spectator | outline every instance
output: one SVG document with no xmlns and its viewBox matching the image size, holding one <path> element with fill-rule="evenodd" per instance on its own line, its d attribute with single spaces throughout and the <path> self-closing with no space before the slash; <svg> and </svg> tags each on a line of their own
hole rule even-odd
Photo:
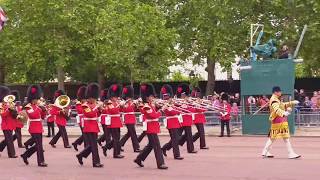
<svg viewBox="0 0 320 180">
<path fill-rule="evenodd" d="M 317 103 L 319 96 L 318 97 L 318 92 L 316 91 L 313 92 L 313 97 L 311 99 L 312 104 L 312 108 L 314 111 L 317 107 Z"/>
<path fill-rule="evenodd" d="M 232 105 L 231 109 L 231 113 L 232 119 L 236 122 L 238 122 L 239 118 L 239 109 L 237 103 L 234 102 Z"/>
<path fill-rule="evenodd" d="M 249 96 L 247 103 L 248 103 L 249 107 L 249 113 L 251 114 L 255 111 L 256 105 L 256 100 L 253 96 Z"/>
<path fill-rule="evenodd" d="M 237 106 L 240 106 L 240 102 L 241 102 L 240 98 L 240 94 L 239 93 L 235 93 L 234 97 L 231 102 L 232 103 L 237 103 Z"/>
<path fill-rule="evenodd" d="M 305 121 L 308 127 L 310 126 L 311 119 L 310 115 L 312 110 L 311 107 L 312 109 L 312 103 L 308 96 L 305 96 L 305 99 L 303 103 L 303 108 L 302 112 L 306 115 L 304 115 L 305 117 Z"/>
<path fill-rule="evenodd" d="M 218 95 L 214 95 L 213 98 L 212 102 L 213 100 L 212 104 L 214 108 L 215 107 L 219 108 L 220 107 L 220 103 Z"/>
</svg>

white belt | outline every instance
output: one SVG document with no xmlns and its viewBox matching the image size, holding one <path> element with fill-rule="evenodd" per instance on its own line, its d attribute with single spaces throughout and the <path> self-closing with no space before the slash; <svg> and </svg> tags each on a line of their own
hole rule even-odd
<svg viewBox="0 0 320 180">
<path fill-rule="evenodd" d="M 150 122 L 158 122 L 158 119 L 146 119 L 143 123 L 143 131 L 147 131 L 147 123 Z"/>
<path fill-rule="evenodd" d="M 83 118 L 84 120 L 91 121 L 95 121 L 99 118 Z"/>
<path fill-rule="evenodd" d="M 122 113 L 122 118 L 121 119 L 123 123 L 125 121 L 124 116 L 127 115 L 135 115 L 135 112 L 125 112 L 127 113 Z"/>
<path fill-rule="evenodd" d="M 31 122 L 41 122 L 41 119 L 28 119 L 27 122 L 27 128 L 29 131 L 30 123 Z"/>
<path fill-rule="evenodd" d="M 125 112 L 127 113 L 123 113 L 123 115 L 134 115 L 136 113 L 134 112 Z"/>
<path fill-rule="evenodd" d="M 84 121 L 97 121 L 99 119 L 97 118 L 83 118 L 82 125 L 83 128 L 84 126 Z"/>
</svg>

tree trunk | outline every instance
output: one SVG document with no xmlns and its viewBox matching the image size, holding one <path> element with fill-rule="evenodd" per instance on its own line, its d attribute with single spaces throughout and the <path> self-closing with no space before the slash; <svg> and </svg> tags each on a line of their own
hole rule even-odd
<svg viewBox="0 0 320 180">
<path fill-rule="evenodd" d="M 208 56 L 207 59 L 207 65 L 208 79 L 206 89 L 206 95 L 212 95 L 214 94 L 215 82 L 215 60 L 211 59 Z"/>
<path fill-rule="evenodd" d="M 6 76 L 5 69 L 5 64 L 1 62 L 0 63 L 0 84 L 4 84 L 5 82 L 5 74 Z"/>
<path fill-rule="evenodd" d="M 104 89 L 105 88 L 105 84 L 106 82 L 104 68 L 100 66 L 98 66 L 97 69 L 97 74 L 98 72 L 97 77 L 98 83 L 100 87 L 100 89 Z"/>
<path fill-rule="evenodd" d="M 61 90 L 65 91 L 64 81 L 65 79 L 65 74 L 62 66 L 57 66 L 57 71 L 58 85 L 58 89 Z"/>
</svg>

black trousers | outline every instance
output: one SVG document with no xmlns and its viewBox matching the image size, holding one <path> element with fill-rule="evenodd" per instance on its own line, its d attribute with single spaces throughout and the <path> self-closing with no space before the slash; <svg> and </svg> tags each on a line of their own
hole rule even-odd
<svg viewBox="0 0 320 180">
<path fill-rule="evenodd" d="M 23 147 L 22 143 L 22 139 L 21 128 L 16 128 L 15 130 L 15 134 L 13 136 L 13 141 L 17 140 L 18 146 L 19 147 Z"/>
<path fill-rule="evenodd" d="M 157 164 L 157 167 L 161 167 L 159 166 L 164 165 L 164 161 L 163 154 L 162 154 L 160 142 L 157 134 L 147 134 L 148 140 L 149 141 L 147 145 L 144 148 L 139 154 L 137 157 L 137 161 L 138 160 L 144 161 L 148 156 L 152 150 L 153 148 L 155 156 Z"/>
<path fill-rule="evenodd" d="M 65 147 L 69 146 L 69 142 L 67 132 L 65 126 L 62 126 L 58 125 L 59 130 L 58 132 L 52 139 L 52 140 L 48 143 L 52 145 L 56 144 L 60 137 L 62 137 L 64 145 L 64 147 Z"/>
<path fill-rule="evenodd" d="M 4 140 L 0 142 L 0 152 L 2 152 L 5 148 L 6 146 L 7 148 L 8 157 L 12 157 L 16 156 L 15 151 L 14 145 L 13 142 L 13 131 L 11 130 L 3 130 L 3 133 L 5 138 Z"/>
<path fill-rule="evenodd" d="M 206 147 L 205 136 L 204 128 L 204 124 L 200 123 L 196 124 L 195 124 L 198 131 L 194 136 L 193 134 L 193 142 L 194 142 L 198 139 L 200 138 L 200 148 Z"/>
<path fill-rule="evenodd" d="M 111 131 L 112 140 L 108 143 L 106 144 L 106 148 L 109 149 L 113 148 L 113 155 L 114 157 L 118 155 L 120 155 L 121 148 L 120 143 L 120 128 L 109 128 L 110 133 Z"/>
<path fill-rule="evenodd" d="M 173 154 L 175 158 L 180 157 L 179 142 L 179 129 L 177 128 L 173 129 L 169 129 L 170 139 L 171 137 L 170 141 L 163 146 L 162 149 L 167 150 L 171 150 L 169 149 L 173 148 Z"/>
<path fill-rule="evenodd" d="M 81 136 L 80 136 L 71 144 L 82 145 L 80 144 L 84 143 L 84 147 L 88 146 L 87 145 L 87 141 L 89 141 L 87 139 L 83 133 L 83 129 L 80 125 L 81 133 L 82 133 Z"/>
<path fill-rule="evenodd" d="M 21 156 L 27 158 L 31 157 L 36 151 L 37 153 L 37 162 L 39 166 L 41 164 L 39 163 L 44 163 L 44 153 L 43 149 L 42 134 L 31 134 L 32 138 L 32 139 L 35 143 L 35 145 L 34 145 L 30 148 L 25 151 L 26 152 L 21 155 Z"/>
<path fill-rule="evenodd" d="M 224 134 L 224 128 L 226 125 L 227 133 L 228 137 L 230 134 L 230 122 L 228 121 L 220 121 L 221 123 L 220 122 L 221 126 L 221 136 L 225 135 Z"/>
<path fill-rule="evenodd" d="M 146 135 L 146 131 L 143 131 L 138 137 L 138 142 L 140 143 Z"/>
<path fill-rule="evenodd" d="M 35 141 L 32 136 L 23 144 L 27 147 L 26 148 L 29 146 L 33 146 L 35 143 Z"/>
<path fill-rule="evenodd" d="M 54 123 L 55 122 L 47 122 L 48 131 L 48 135 L 46 136 L 50 137 L 52 136 L 50 135 L 55 136 Z"/>
<path fill-rule="evenodd" d="M 140 148 L 138 138 L 136 133 L 135 124 L 126 124 L 127 129 L 127 133 L 122 137 L 120 141 L 120 145 L 121 147 L 125 145 L 126 141 L 130 138 L 131 138 L 133 149 L 134 151 Z"/>
<path fill-rule="evenodd" d="M 105 141 L 106 141 L 106 145 L 107 144 L 111 141 L 111 135 L 110 131 L 107 127 L 107 125 L 102 124 L 103 133 L 104 134 L 100 136 L 97 141 L 98 141 L 99 145 L 100 144 Z"/>
<path fill-rule="evenodd" d="M 97 133 L 83 133 L 87 140 L 88 145 L 86 146 L 84 150 L 77 155 L 83 158 L 87 158 L 92 152 L 92 163 L 94 164 L 98 164 L 100 163 L 100 159 L 98 150 L 97 139 L 98 136 Z"/>
<path fill-rule="evenodd" d="M 181 132 L 181 135 L 184 130 L 184 134 L 180 137 L 179 143 L 182 147 L 184 143 L 187 142 L 187 150 L 189 153 L 194 151 L 194 147 L 192 135 L 192 127 L 190 126 L 185 126 L 180 128 Z"/>
</svg>

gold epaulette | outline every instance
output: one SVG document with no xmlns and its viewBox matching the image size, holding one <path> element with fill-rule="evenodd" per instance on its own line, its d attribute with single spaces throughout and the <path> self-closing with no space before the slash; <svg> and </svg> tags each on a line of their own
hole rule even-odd
<svg viewBox="0 0 320 180">
<path fill-rule="evenodd" d="M 76 101 L 76 105 L 82 105 L 81 101 L 77 100 Z"/>
<path fill-rule="evenodd" d="M 147 104 L 146 103 L 143 107 L 144 110 L 148 110 L 153 109 Z"/>
<path fill-rule="evenodd" d="M 30 103 L 29 102 L 26 106 L 25 104 L 25 108 L 33 109 L 32 108 L 32 107 Z"/>
</svg>

